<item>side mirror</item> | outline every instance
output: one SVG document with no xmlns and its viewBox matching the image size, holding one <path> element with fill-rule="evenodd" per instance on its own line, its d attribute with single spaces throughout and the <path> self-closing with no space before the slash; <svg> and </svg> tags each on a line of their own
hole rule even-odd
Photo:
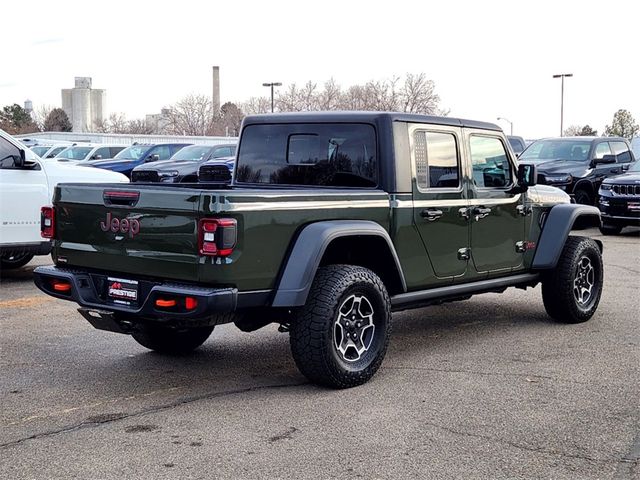
<svg viewBox="0 0 640 480">
<path fill-rule="evenodd" d="M 601 164 L 609 164 L 616 163 L 616 155 L 610 154 L 606 154 L 601 158 L 597 158 L 593 160 L 594 165 Z"/>
<path fill-rule="evenodd" d="M 517 177 L 518 185 L 525 190 L 529 187 L 537 185 L 537 169 L 535 165 L 531 164 L 520 164 L 518 167 Z"/>
<path fill-rule="evenodd" d="M 147 161 L 151 162 L 159 160 L 159 155 L 157 154 L 152 154 L 147 157 Z"/>
<path fill-rule="evenodd" d="M 26 155 L 24 150 L 23 149 L 19 149 L 19 153 L 18 157 L 14 156 L 14 164 L 16 168 L 25 168 L 26 159 Z"/>
</svg>

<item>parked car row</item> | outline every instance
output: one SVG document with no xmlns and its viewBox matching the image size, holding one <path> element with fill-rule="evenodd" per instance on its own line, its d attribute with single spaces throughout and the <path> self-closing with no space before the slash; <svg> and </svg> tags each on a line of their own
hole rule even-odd
<svg viewBox="0 0 640 480">
<path fill-rule="evenodd" d="M 193 145 L 186 143 L 134 144 L 130 146 L 106 144 L 86 143 L 42 144 L 32 144 L 29 149 L 41 158 L 52 159 L 62 162 L 69 162 L 84 166 L 96 167 L 121 173 L 135 181 L 176 183 L 183 182 L 196 182 L 198 177 L 198 169 L 204 162 L 220 159 L 230 159 L 231 171 L 236 150 L 236 144 L 202 145 Z"/>
</svg>

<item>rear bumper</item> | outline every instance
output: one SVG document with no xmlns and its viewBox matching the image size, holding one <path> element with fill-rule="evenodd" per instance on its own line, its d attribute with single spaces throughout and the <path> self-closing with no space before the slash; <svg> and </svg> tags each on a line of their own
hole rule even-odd
<svg viewBox="0 0 640 480">
<path fill-rule="evenodd" d="M 11 253 L 29 253 L 35 255 L 47 255 L 51 253 L 52 247 L 52 241 L 44 241 L 39 243 L 19 244 L 5 244 L 0 246 L 0 254 Z"/>
<path fill-rule="evenodd" d="M 156 319 L 194 320 L 207 318 L 213 314 L 232 312 L 237 308 L 238 291 L 234 288 L 210 288 L 174 283 L 165 283 L 134 279 L 139 281 L 138 302 L 134 305 L 123 305 L 114 303 L 106 297 L 106 283 L 107 275 L 53 266 L 45 266 L 34 269 L 34 281 L 37 287 L 45 293 L 54 297 L 75 302 L 86 309 L 93 309 L 105 312 L 120 313 L 127 317 L 138 317 Z M 179 299 L 190 297 L 197 300 L 197 307 L 188 311 L 184 308 L 167 309 L 157 307 L 155 303 L 158 298 L 174 298 Z M 53 280 L 68 282 L 72 286 L 67 292 L 59 292 L 53 289 Z"/>
</svg>

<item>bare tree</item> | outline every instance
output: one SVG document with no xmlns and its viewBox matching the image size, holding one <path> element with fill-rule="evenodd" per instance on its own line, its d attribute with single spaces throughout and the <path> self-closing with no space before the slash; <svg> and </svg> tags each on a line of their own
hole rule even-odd
<svg viewBox="0 0 640 480">
<path fill-rule="evenodd" d="M 185 135 L 202 136 L 206 135 L 212 130 L 214 121 L 214 113 L 211 99 L 207 96 L 201 95 L 190 94 L 179 101 L 168 109 L 168 133 L 176 135 Z"/>
<path fill-rule="evenodd" d="M 319 110 L 328 111 L 342 109 L 342 93 L 341 88 L 332 77 L 331 79 L 324 83 L 324 89 L 320 92 L 316 103 Z"/>
<path fill-rule="evenodd" d="M 440 113 L 438 106 L 440 102 L 440 97 L 435 92 L 435 83 L 431 80 L 427 79 L 424 73 L 418 74 L 407 74 L 405 78 L 405 82 L 400 94 L 401 106 L 403 112 L 411 113 L 432 114 L 436 114 Z"/>
<path fill-rule="evenodd" d="M 271 103 L 269 98 L 265 97 L 251 97 L 245 102 L 240 105 L 241 110 L 245 112 L 248 115 L 262 114 L 267 113 L 271 111 Z"/>
<path fill-rule="evenodd" d="M 37 108 L 33 110 L 32 115 L 33 120 L 41 131 L 45 131 L 44 124 L 46 119 L 54 108 L 56 108 L 51 105 L 42 105 Z"/>
<path fill-rule="evenodd" d="M 126 132 L 122 133 L 135 134 L 154 134 L 154 127 L 148 124 L 145 120 L 141 119 L 133 119 L 135 120 L 128 121 L 126 125 Z"/>
</svg>

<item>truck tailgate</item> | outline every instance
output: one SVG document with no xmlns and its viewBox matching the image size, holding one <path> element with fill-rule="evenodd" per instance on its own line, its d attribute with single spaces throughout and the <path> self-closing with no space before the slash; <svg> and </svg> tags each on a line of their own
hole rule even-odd
<svg viewBox="0 0 640 480">
<path fill-rule="evenodd" d="M 57 263 L 146 276 L 157 276 L 194 281 L 197 277 L 198 260 L 197 229 L 197 215 L 200 198 L 200 192 L 185 188 L 170 189 L 150 186 L 141 186 L 68 184 L 57 187 L 54 199 L 56 210 L 56 254 Z"/>
</svg>

